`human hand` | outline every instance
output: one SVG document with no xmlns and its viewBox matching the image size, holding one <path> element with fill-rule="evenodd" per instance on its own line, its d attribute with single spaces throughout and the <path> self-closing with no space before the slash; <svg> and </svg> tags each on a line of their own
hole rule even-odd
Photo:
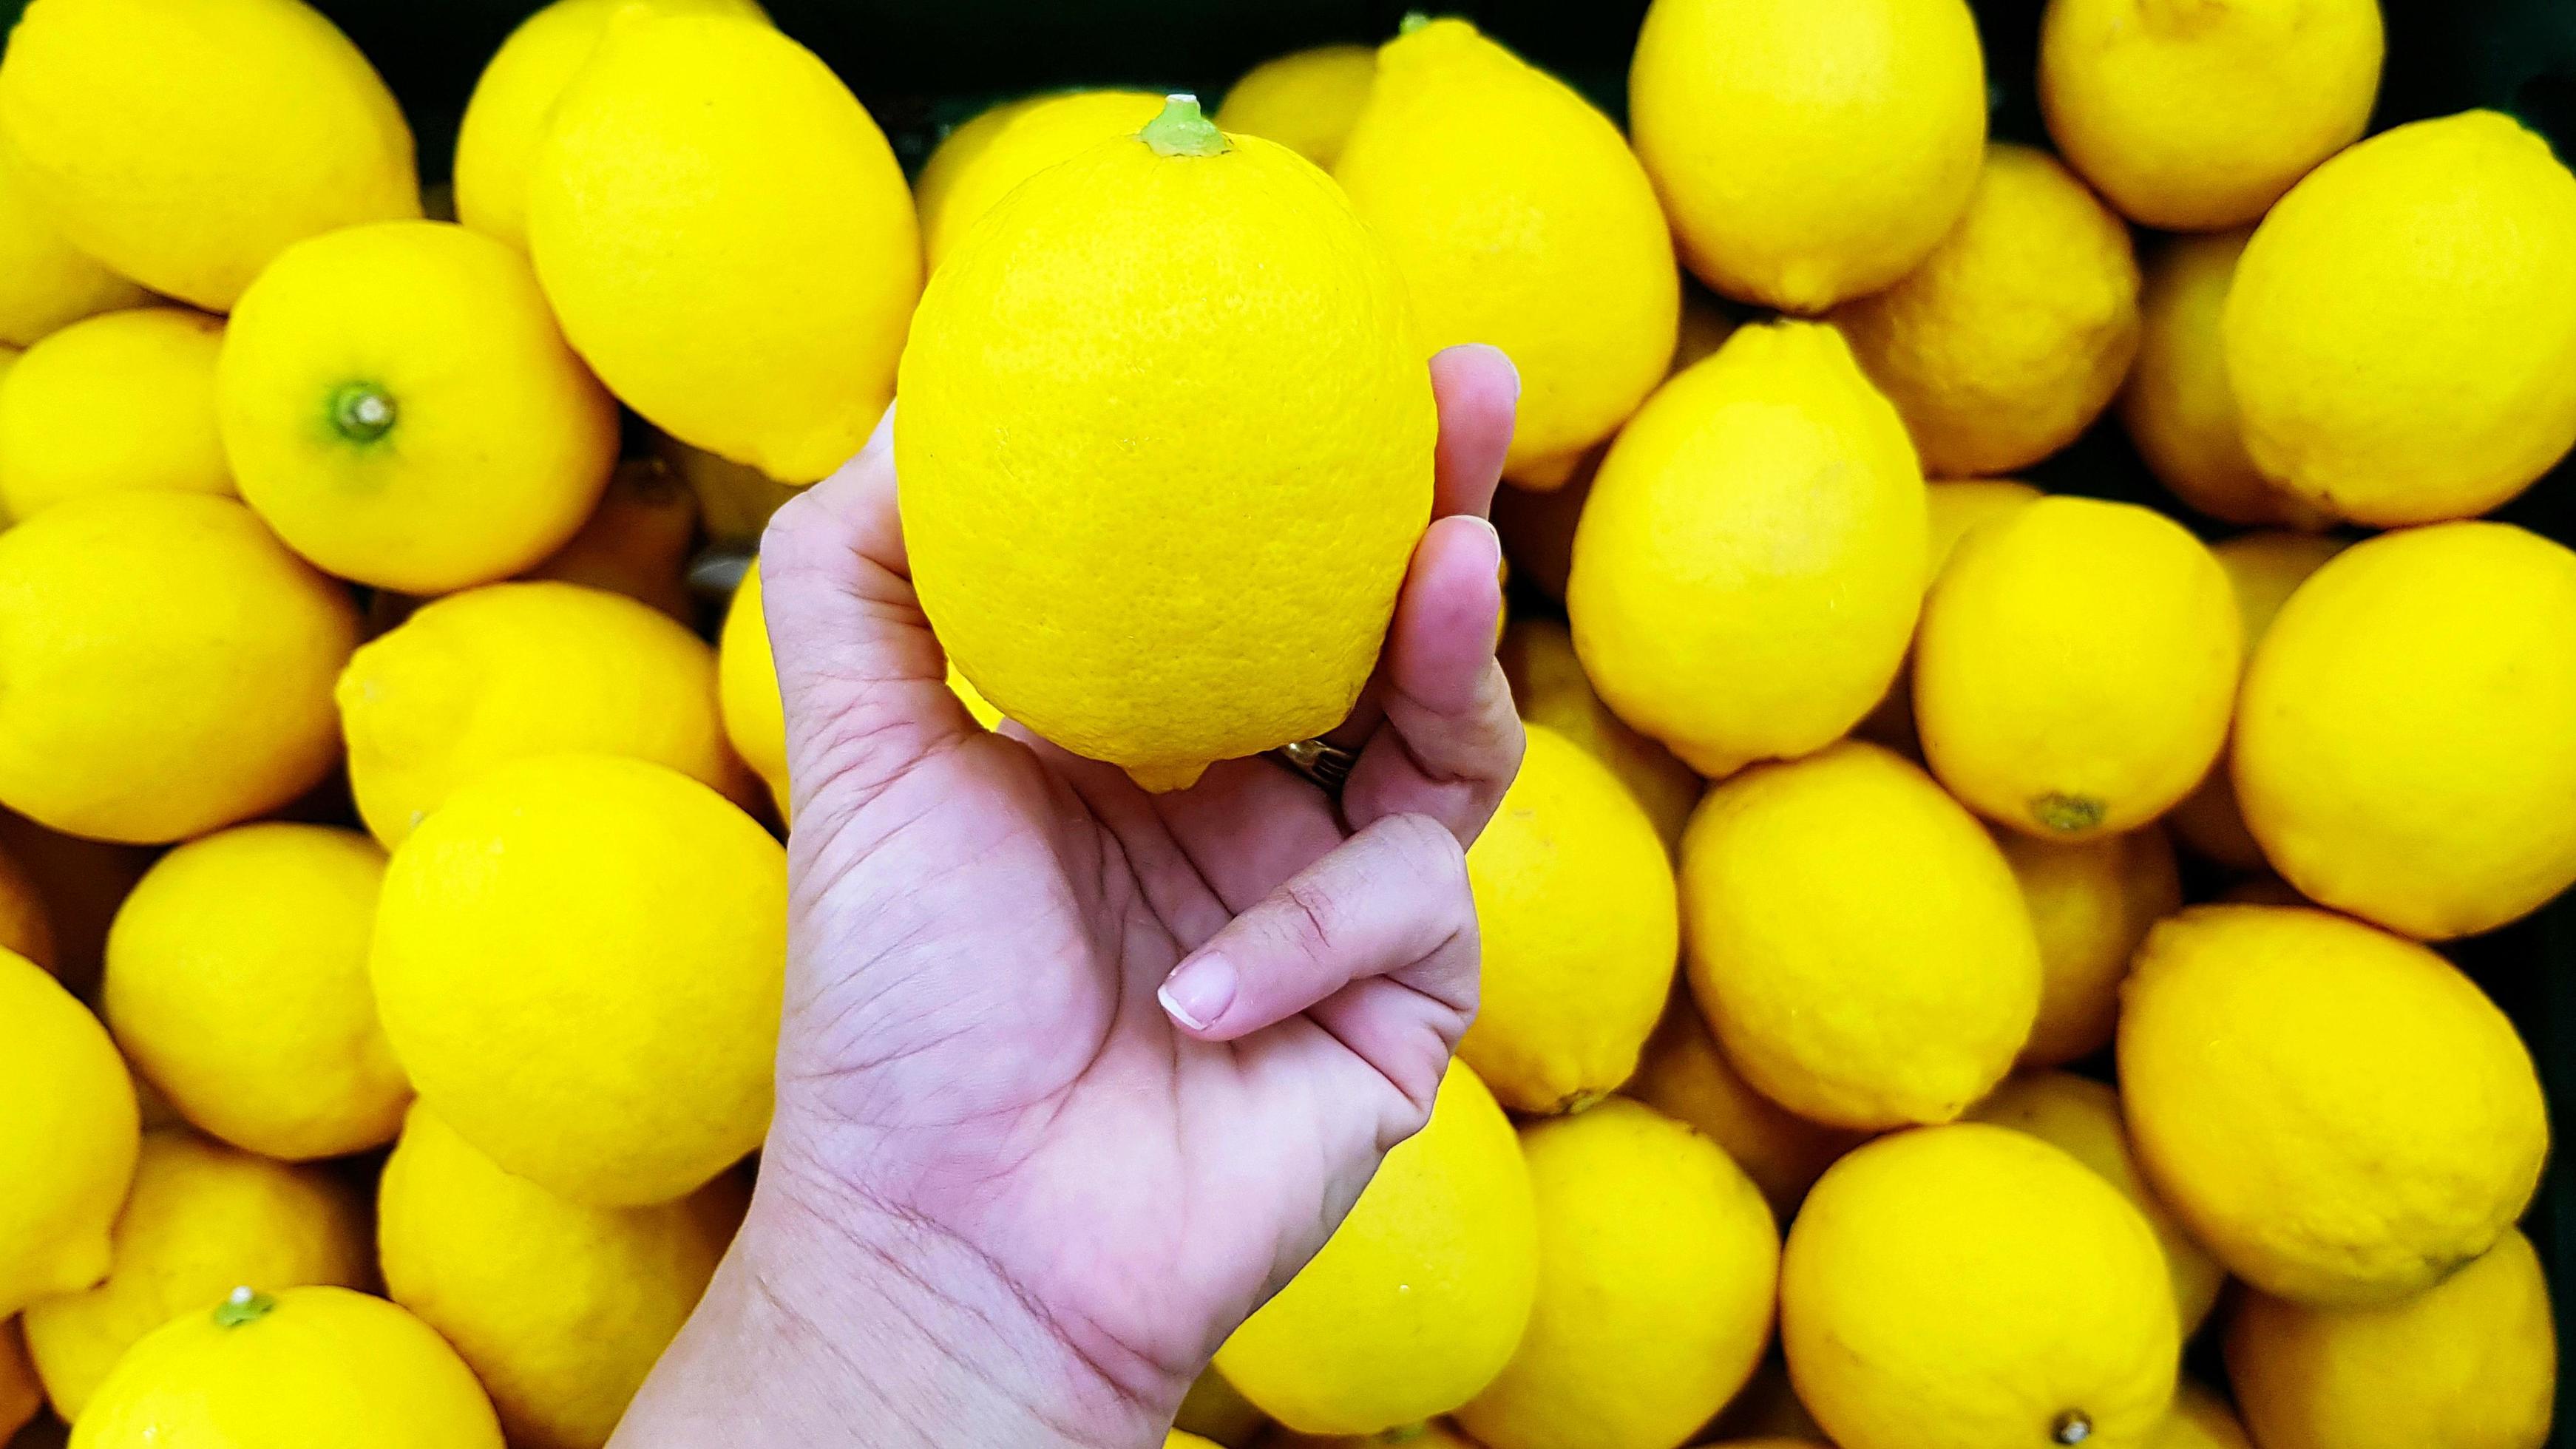
<svg viewBox="0 0 2576 1449">
<path fill-rule="evenodd" d="M 1322 1246 L 1391 1147 L 1419 1128 L 1476 1001 L 1479 945 L 1462 857 L 1518 767 L 1522 733 L 1492 649 L 1500 604 L 1498 539 L 1484 520 L 1510 434 L 1519 381 L 1499 351 L 1462 346 L 1431 363 L 1441 417 L 1434 518 L 1414 554 L 1375 678 L 1334 741 L 1359 752 L 1340 801 L 1266 759 L 1219 762 L 1191 789 L 1159 796 L 1011 726 L 983 732 L 944 685 L 944 658 L 914 598 L 901 537 L 888 426 L 851 465 L 782 508 L 764 540 L 762 580 L 786 709 L 794 805 L 788 981 L 774 1117 L 751 1215 L 700 1309 L 635 1403 L 618 1445 L 819 1443 L 1139 1446 L 1157 1443 L 1180 1396 L 1226 1334 Z"/>
</svg>

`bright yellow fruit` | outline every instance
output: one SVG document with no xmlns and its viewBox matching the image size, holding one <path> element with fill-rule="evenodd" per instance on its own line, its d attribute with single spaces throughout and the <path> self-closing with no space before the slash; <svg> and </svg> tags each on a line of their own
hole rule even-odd
<svg viewBox="0 0 2576 1449">
<path fill-rule="evenodd" d="M 1164 107 L 1162 93 L 1131 90 L 1090 90 L 1038 96 L 1004 104 L 989 125 L 979 118 L 954 131 L 924 166 L 915 193 L 927 266 L 934 270 L 976 223 L 1021 182 L 1106 140 L 1133 136 Z"/>
<path fill-rule="evenodd" d="M 0 123 L 25 181 L 76 248 L 153 290 L 214 311 L 227 311 L 271 258 L 295 241 L 357 223 L 421 215 L 411 135 L 394 98 L 360 52 L 321 14 L 298 0 L 33 0 L 10 39 L 0 71 Z"/>
<path fill-rule="evenodd" d="M 1272 142 L 1223 136 L 1182 98 L 1133 138 L 1107 141 L 1019 186 L 938 269 L 910 332 L 894 446 L 903 482 L 906 542 L 922 604 L 956 667 L 1003 713 L 1073 752 L 1120 765 L 1154 789 L 1185 786 L 1209 763 L 1320 735 L 1347 715 L 1376 658 L 1407 561 L 1428 516 L 1436 417 L 1421 345 L 1393 261 L 1323 173 Z"/>
<path fill-rule="evenodd" d="M 313 1283 L 364 1289 L 375 1277 L 366 1205 L 344 1180 L 321 1168 L 286 1166 L 176 1129 L 144 1134 L 129 1195 L 114 1229 L 112 1264 L 104 1281 L 84 1291 L 38 1299 L 24 1313 L 28 1348 L 57 1414 L 76 1422 L 117 1360 L 138 1340 L 178 1315 L 211 1308 L 242 1282 L 260 1282 L 283 1288 Z"/>
<path fill-rule="evenodd" d="M 2130 1145 L 2118 1093 L 2113 1087 L 2063 1071 L 2041 1071 L 2016 1075 L 1968 1114 L 1970 1119 L 2024 1131 L 2067 1152 L 2121 1192 L 2139 1210 L 2156 1233 L 2167 1262 L 2181 1331 L 2187 1339 L 2211 1313 L 2225 1280 L 2225 1271 L 2189 1236 L 2141 1178 Z"/>
<path fill-rule="evenodd" d="M 2308 533 L 2257 530 L 2220 541 L 2211 550 L 2227 573 L 2240 610 L 2249 665 L 2284 603 L 2302 582 L 2348 545 L 2347 540 Z M 2243 820 L 2234 790 L 2230 755 L 2221 755 L 2201 784 L 2166 817 L 2177 837 L 2197 854 L 2236 871 L 2268 871 L 2270 865 Z"/>
<path fill-rule="evenodd" d="M 2098 416 L 2119 388 L 2138 346 L 2140 277 L 2125 225 L 2056 159 L 2030 147 L 1999 143 L 1991 147 L 1965 214 L 1922 263 L 1889 288 L 1836 308 L 1831 320 L 1848 338 L 1861 365 L 1902 414 L 1929 475 L 1972 478 L 2015 470 L 2061 450 Z"/>
<path fill-rule="evenodd" d="M 682 440 L 790 482 L 819 480 L 857 452 L 886 408 L 921 276 L 918 224 L 898 164 L 878 127 L 822 60 L 767 25 L 727 14 L 622 19 L 563 96 L 531 168 L 528 233 L 537 273 L 570 341 L 620 399 Z"/>
<path fill-rule="evenodd" d="M 73 246 L 63 235 L 29 185 L 17 175 L 19 164 L 11 158 L 4 133 L 0 133 L 0 346 L 24 348 L 71 323 L 101 312 L 144 304 L 149 294 Z"/>
<path fill-rule="evenodd" d="M 2359 543 L 2316 571 L 2282 607 L 2248 672 L 2237 722 L 2232 774 L 2246 821 L 2274 867 L 2305 896 L 2419 938 L 2441 939 L 2484 931 L 2530 913 L 2576 879 L 2576 814 L 2564 806 L 2576 792 L 2576 552 L 2517 527 L 2475 521 L 2393 533 Z"/>
<path fill-rule="evenodd" d="M 110 1265 L 110 1229 L 133 1175 L 139 1129 L 133 1088 L 108 1034 L 95 1017 L 44 970 L 14 953 L 0 952 L 0 1021 L 8 1022 L 8 1049 L 0 1052 L 0 1180 L 12 1185 L 0 1198 L 0 1311 L 13 1312 L 39 1297 L 86 1288 L 104 1276 Z"/>
<path fill-rule="evenodd" d="M 2009 866 L 1985 830 L 1919 769 L 1879 746 L 1847 741 L 1802 761 L 1758 768 L 1711 790 L 1684 837 L 1680 877 L 1690 984 L 1726 1056 L 1760 1092 L 1803 1116 L 1856 1130 L 1950 1121 L 2002 1080 L 2032 1029 L 2043 977 L 2031 920 Z"/>
<path fill-rule="evenodd" d="M 2120 417 L 2143 459 L 2169 491 L 2197 512 L 2229 523 L 2319 528 L 2331 523 L 2331 515 L 2272 484 L 2250 457 L 2225 362 L 2221 325 L 2226 297 L 2251 229 L 2169 239 L 2148 262 L 2140 301 L 2141 336 L 2134 367 L 2120 397 Z"/>
<path fill-rule="evenodd" d="M 1536 1300 L 1519 1347 L 1501 1374 L 1456 1415 L 1461 1425 L 1488 1449 L 1672 1449 L 1710 1419 L 1745 1383 L 1769 1342 L 1778 1268 L 1779 1235 L 1761 1193 L 1725 1152 L 1689 1127 L 1635 1102 L 1615 1098 L 1577 1116 L 1525 1127 L 1521 1139 L 1537 1206 L 1540 1267 Z"/>
<path fill-rule="evenodd" d="M 1294 150 L 1319 167 L 1331 170 L 1369 97 L 1377 74 L 1378 53 L 1374 47 L 1345 44 L 1321 46 L 1276 57 L 1249 70 L 1227 91 L 1215 120 L 1228 133 L 1256 135 Z"/>
<path fill-rule="evenodd" d="M 336 690 L 359 814 L 379 839 L 396 848 L 455 791 L 506 762 L 565 751 L 625 756 L 662 764 L 748 804 L 757 793 L 728 746 L 718 707 L 715 654 L 688 628 L 626 596 L 571 584 L 520 581 L 486 586 L 433 601 L 355 653 Z"/>
<path fill-rule="evenodd" d="M 2086 1056 L 2111 1044 L 2118 1010 L 2119 984 L 2150 925 L 2181 907 L 2182 889 L 2173 849 L 2164 832 L 2152 824 L 2134 831 L 2063 844 L 2031 838 L 2014 831 L 1998 831 L 2000 845 L 2021 886 L 2039 943 L 2043 982 L 2038 1019 L 2019 1059 L 2024 1066 L 2054 1066 Z"/>
<path fill-rule="evenodd" d="M 1629 72 L 1630 117 L 1637 150 L 1664 201 L 1685 261 L 1711 287 L 1730 296 L 1806 314 L 1893 284 L 1925 258 L 1967 206 L 1986 136 L 1986 78 L 1973 16 L 1963 0 L 1657 0 L 1648 11 Z"/>
<path fill-rule="evenodd" d="M 2127 217 L 2164 230 L 2207 231 L 2253 222 L 2310 168 L 2362 136 L 2376 97 L 2385 44 L 2378 0 L 2246 0 L 2177 4 L 2164 0 L 2051 0 L 2041 30 L 2039 95 L 2051 138 L 2070 164 Z"/>
<path fill-rule="evenodd" d="M 2180 1383 L 2173 1408 L 2159 1432 L 2148 1441 L 2148 1449 L 2254 1449 L 2229 1404 L 2204 1386 L 2187 1379 Z"/>
<path fill-rule="evenodd" d="M 456 220 L 524 251 L 526 243 L 530 167 L 561 95 L 596 53 L 617 12 L 631 5 L 657 14 L 712 13 L 765 21 L 765 13 L 754 0 L 553 0 L 517 26 L 486 65 L 467 104 L 456 140 L 453 168 Z"/>
<path fill-rule="evenodd" d="M 504 1440 L 489 1401 L 463 1361 L 421 1320 L 380 1298 L 333 1286 L 288 1287 L 271 1294 L 243 1284 L 220 1304 L 172 1320 L 144 1337 L 109 1374 L 71 1435 L 75 1449 L 155 1449 L 159 1446 L 367 1444 L 372 1449 L 501 1449 Z"/>
<path fill-rule="evenodd" d="M 385 858 L 377 843 L 356 832 L 309 824 L 264 823 L 235 827 L 181 846 L 156 862 L 121 908 L 109 938 L 102 1004 L 106 1020 L 137 1071 L 168 1097 L 188 1121 L 219 1138 L 271 1158 L 296 1161 L 342 1156 L 391 1141 L 411 1091 L 378 1026 L 366 959 Z"/>
<path fill-rule="evenodd" d="M 1628 1079 L 1670 993 L 1679 952 L 1679 923 L 1671 865 L 1653 825 L 1608 767 L 1553 730 L 1531 724 L 1521 768 L 1487 827 L 1466 853 L 1483 945 L 1481 1008 L 1457 1050 L 1507 1107 L 1524 1112 L 1580 1111 Z"/>
<path fill-rule="evenodd" d="M 1914 705 L 1928 761 L 1945 786 L 1981 814 L 2028 834 L 2060 843 L 2135 828 L 2157 817 L 2197 785 L 2225 742 L 2240 671 L 2242 626 L 2226 575 L 2206 547 L 2171 519 L 2138 506 L 2052 495 L 1972 532 L 1961 544 L 1926 599 L 1914 660 Z"/>
<path fill-rule="evenodd" d="M 1222 1449 L 1212 1441 L 1197 1435 L 1174 1429 L 1167 1433 L 1164 1442 L 1164 1449 Z"/>
<path fill-rule="evenodd" d="M 385 1168 L 379 1195 L 379 1242 L 388 1294 L 441 1333 L 482 1379 L 513 1444 L 528 1449 L 600 1449 L 645 1377 L 697 1303 L 725 1245 L 706 1231 L 692 1199 L 643 1208 L 604 1208 L 576 1205 L 501 1169 L 425 1108 L 415 1107 Z"/>
<path fill-rule="evenodd" d="M 1455 1409 L 1486 1387 L 1508 1362 L 1528 1320 L 1535 1291 L 1539 1240 L 1529 1174 L 1510 1121 L 1470 1068 L 1451 1063 L 1426 1128 L 1392 1151 L 1325 1247 L 1218 1350 L 1215 1366 L 1250 1400 L 1290 1429 L 1313 1434 L 1372 1434 Z"/>
<path fill-rule="evenodd" d="M 154 844 L 187 838 L 281 806 L 322 779 L 338 754 L 329 687 L 355 642 L 356 616 L 347 593 L 290 553 L 239 502 L 195 493 L 115 493 L 66 503 L 0 534 L 0 703 L 0 803 L 56 830 L 110 840 Z"/>
<path fill-rule="evenodd" d="M 2352 147 L 2317 168 L 2269 211 L 2240 258 L 2221 321 L 2225 358 L 2252 458 L 2287 491 L 2341 517 L 2385 527 L 2481 514 L 2519 493 L 2576 443 L 2576 180 L 2540 137 L 2499 112 L 2473 111 L 2397 127 Z"/>
<path fill-rule="evenodd" d="M 2545 1270 L 2527 1237 L 2510 1227 L 2489 1252 L 2419 1295 L 2387 1307 L 2316 1308 L 2251 1293 L 2235 1312 L 2226 1335 L 2226 1363 L 2247 1423 L 2267 1449 L 2539 1449 L 2549 1441 L 2557 1374 L 2555 1332 Z"/>
<path fill-rule="evenodd" d="M 686 574 L 697 539 L 699 512 L 694 491 L 659 458 L 645 457 L 619 462 L 596 509 L 568 542 L 521 577 L 583 585 L 632 597 L 693 628 L 698 606 Z"/>
<path fill-rule="evenodd" d="M 670 1201 L 691 1192 L 755 1147 L 767 1126 L 784 969 L 785 853 L 760 825 L 705 786 L 654 763 L 600 755 L 556 755 L 503 763 L 461 787 L 395 851 L 379 908 L 371 967 L 384 1027 L 423 1102 L 499 1165 L 579 1202 L 618 1207 Z"/>
<path fill-rule="evenodd" d="M 1676 997 L 1647 1047 L 1637 1074 L 1624 1092 L 1689 1125 L 1720 1146 L 1759 1187 L 1780 1220 L 1788 1220 L 1814 1181 L 1838 1158 L 1864 1140 L 1864 1134 L 1830 1127 L 1793 1114 L 1752 1088 L 1727 1060 L 1686 992 Z"/>
<path fill-rule="evenodd" d="M 2549 1125 L 2531 1059 L 2507 1018 L 2462 974 L 2429 950 L 2346 918 L 2302 908 L 2223 904 L 2189 909 L 2151 931 L 2126 988 L 2118 1052 L 2123 1101 L 2139 1160 L 2163 1200 L 2227 1269 L 2269 1294 L 2317 1304 L 2385 1303 L 2420 1291 L 2492 1246 L 2531 1200 L 2547 1145 Z"/>
<path fill-rule="evenodd" d="M 13 1438 L 45 1405 L 43 1391 L 25 1347 L 19 1319 L 13 1317 L 0 1322 L 0 1434 Z"/>
<path fill-rule="evenodd" d="M 1505 473 L 1533 487 L 1562 484 L 1579 454 L 1613 434 L 1669 371 L 1677 336 L 1681 293 L 1670 235 L 1650 182 L 1615 125 L 1570 87 L 1482 36 L 1465 20 L 1447 17 L 1417 26 L 1381 48 L 1375 85 L 1333 169 L 1355 209 L 1386 242 L 1403 275 L 1430 349 L 1477 341 L 1501 347 L 1518 369 L 1522 390 Z"/>
<path fill-rule="evenodd" d="M 120 490 L 156 490 L 230 495 L 235 490 L 216 422 L 215 371 L 225 332 L 222 320 L 175 308 L 133 308 L 78 321 L 30 347 L 0 391 L 0 518 L 24 519 L 67 499 Z"/>
<path fill-rule="evenodd" d="M 1965 1123 L 1896 1134 L 1854 1150 L 1816 1184 L 1790 1233 L 1782 1262 L 1781 1336 L 1799 1396 L 1842 1449 L 1988 1449 L 2080 1443 L 2100 1449 L 2140 1449 L 2165 1418 L 2176 1383 L 2179 1336 L 2164 1255 L 2152 1230 L 2128 1200 L 2065 1152 L 2020 1133 L 1983 1124 Z"/>
<path fill-rule="evenodd" d="M 1863 376 L 1833 329 L 1796 322 L 1742 327 L 1716 354 L 1663 385 L 1622 432 L 1594 481 L 1575 540 L 1567 600 L 1577 652 L 1605 703 L 1706 776 L 1721 777 L 1755 760 L 1802 756 L 1842 736 L 1883 695 L 1902 660 L 1918 613 L 1927 524 L 1921 475 L 1897 414 Z"/>
<path fill-rule="evenodd" d="M 1669 851 L 1677 850 L 1680 834 L 1706 783 L 1665 748 L 1628 727 L 1598 698 L 1575 653 L 1569 630 L 1552 620 L 1532 618 L 1511 621 L 1498 651 L 1522 718 L 1531 725 L 1543 726 L 1579 746 L 1609 768 L 1645 812 Z"/>
<path fill-rule="evenodd" d="M 223 436 L 246 500 L 295 549 L 331 573 L 387 589 L 431 595 L 507 577 L 538 563 L 573 536 L 598 502 L 617 455 L 616 405 L 567 346 L 523 257 L 497 241 L 449 223 L 410 221 L 348 229 L 289 247 L 243 296 L 229 329 L 218 380 Z"/>
</svg>

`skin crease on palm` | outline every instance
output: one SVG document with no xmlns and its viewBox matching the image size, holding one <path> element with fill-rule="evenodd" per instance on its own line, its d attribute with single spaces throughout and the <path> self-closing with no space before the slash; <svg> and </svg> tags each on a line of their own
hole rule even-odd
<svg viewBox="0 0 2576 1449">
<path fill-rule="evenodd" d="M 1477 999 L 1478 937 L 1462 856 L 1519 766 L 1521 730 L 1494 654 L 1500 548 L 1486 514 L 1510 436 L 1519 379 L 1499 351 L 1469 345 L 1432 360 L 1440 417 L 1434 519 L 1414 553 L 1376 676 L 1334 741 L 1360 751 L 1340 804 L 1270 760 L 1224 761 L 1188 790 L 1159 796 L 1011 727 L 985 734 L 944 686 L 944 662 L 907 577 L 887 422 L 860 457 L 780 510 L 763 543 L 765 598 L 784 697 L 797 823 L 790 842 L 790 954 L 776 1105 L 752 1212 L 699 1309 L 647 1383 L 613 1442 L 620 1449 L 792 1444 L 1150 1447 L 1222 1338 L 1322 1245 L 1391 1147 L 1419 1128 Z"/>
</svg>

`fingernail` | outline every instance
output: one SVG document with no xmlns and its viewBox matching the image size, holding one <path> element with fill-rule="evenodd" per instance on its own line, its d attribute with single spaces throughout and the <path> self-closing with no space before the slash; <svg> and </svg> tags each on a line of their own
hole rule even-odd
<svg viewBox="0 0 2576 1449">
<path fill-rule="evenodd" d="M 1504 552 L 1498 530 L 1487 518 L 1474 515 L 1465 515 L 1480 527 L 1486 543 L 1490 546 L 1498 584 L 1506 581 Z"/>
<path fill-rule="evenodd" d="M 1203 955 L 1187 960 L 1168 977 L 1158 992 L 1158 1000 L 1174 1019 L 1192 1030 L 1206 1030 L 1231 1004 L 1237 992 L 1238 978 L 1235 966 L 1222 956 Z"/>
</svg>

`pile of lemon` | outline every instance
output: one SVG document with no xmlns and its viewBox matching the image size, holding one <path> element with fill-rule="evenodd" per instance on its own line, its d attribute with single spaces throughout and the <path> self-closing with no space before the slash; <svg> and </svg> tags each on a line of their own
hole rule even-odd
<svg viewBox="0 0 2576 1449">
<path fill-rule="evenodd" d="M 301 0 L 31 0 L 0 68 L 0 1437 L 49 1410 L 85 1449 L 254 1443 L 596 1449 L 703 1289 L 745 1208 L 782 999 L 786 750 L 758 588 L 741 589 L 711 646 L 684 573 L 701 540 L 745 544 L 777 501 L 856 451 L 902 383 L 906 527 L 960 695 L 1162 787 L 1331 722 L 1362 683 L 1431 498 L 1429 352 L 1499 344 L 1523 382 L 1499 523 L 1523 593 L 1500 649 L 1530 731 L 1525 767 L 1468 863 L 1485 933 L 1484 1005 L 1423 1133 L 1396 1150 L 1325 1251 L 1221 1350 L 1173 1443 L 1904 1449 L 2538 1449 L 2556 1392 L 2553 1314 L 2521 1217 L 2541 1180 L 2549 1126 L 2530 1052 L 2479 988 L 2428 945 L 2513 923 L 2576 881 L 2576 552 L 2483 514 L 2520 495 L 2576 445 L 2576 176 L 2512 118 L 2477 111 L 2366 134 L 2385 44 L 2375 0 L 2050 0 L 2038 78 L 2053 152 L 1988 140 L 1985 62 L 1966 0 L 1654 0 L 1629 75 L 1631 130 L 1456 18 L 1257 67 L 1216 113 L 1140 90 L 1030 96 L 958 126 L 910 185 L 866 110 L 750 0 L 555 0 L 495 55 L 463 120 L 452 188 L 422 194 L 405 119 L 363 55 Z M 2180 505 L 2166 514 L 2015 481 L 2111 412 Z"/>
</svg>

